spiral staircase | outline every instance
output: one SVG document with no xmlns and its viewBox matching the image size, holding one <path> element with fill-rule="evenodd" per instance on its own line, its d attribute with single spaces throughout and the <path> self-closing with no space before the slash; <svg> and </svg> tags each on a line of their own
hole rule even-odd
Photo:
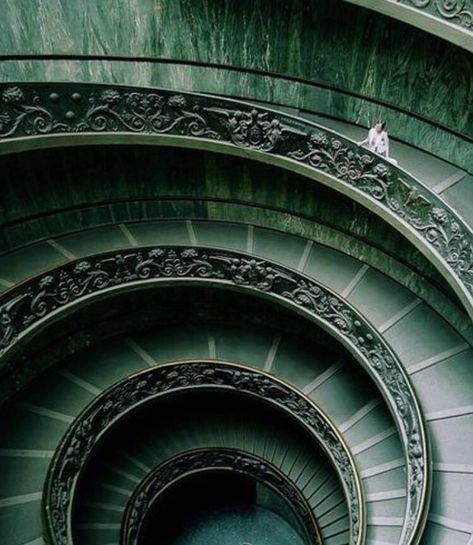
<svg viewBox="0 0 473 545">
<path fill-rule="evenodd" d="M 232 2 L 174 0 L 117 2 L 108 11 L 101 2 L 5 0 L 0 30 L 0 545 L 473 545 L 473 165 L 473 57 L 473 6 L 470 1 L 315 0 Z M 386 118 L 396 165 L 355 144 L 378 117 Z"/>
</svg>

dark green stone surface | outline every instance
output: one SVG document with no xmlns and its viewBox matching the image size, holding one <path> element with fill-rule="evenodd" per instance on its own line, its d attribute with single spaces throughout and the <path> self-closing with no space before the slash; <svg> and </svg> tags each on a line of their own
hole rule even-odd
<svg viewBox="0 0 473 545">
<path fill-rule="evenodd" d="M 357 273 L 358 259 L 382 271 L 447 313 L 456 325 L 465 324 L 456 302 L 440 276 L 425 258 L 397 232 L 367 210 L 326 187 L 268 165 L 215 154 L 155 147 L 134 147 L 107 146 L 41 151 L 0 157 L 0 163 L 7 174 L 3 181 L 3 199 L 0 220 L 0 245 L 4 252 L 41 239 L 40 245 L 11 252 L 0 260 L 0 276 L 4 290 L 8 284 L 66 261 L 66 256 L 43 240 L 71 234 L 57 241 L 68 253 L 78 257 L 113 248 L 128 247 L 130 243 L 116 224 L 124 223 L 139 245 L 191 243 L 185 220 L 215 220 L 232 223 L 229 234 L 209 226 L 207 236 L 214 246 L 232 246 L 247 252 L 248 225 L 260 226 L 301 236 L 339 250 L 355 258 L 353 274 Z M 292 255 L 275 247 L 270 257 L 283 262 L 297 264 L 294 255 L 296 246 L 302 256 L 304 242 L 294 246 Z M 268 245 L 255 234 L 252 251 L 267 250 Z M 76 236 L 81 230 L 114 224 L 116 228 L 89 232 Z M 206 241 L 205 232 L 202 236 L 194 227 L 202 244 Z"/>
<path fill-rule="evenodd" d="M 392 134 L 467 168 L 471 144 L 413 118 L 372 103 L 370 99 L 388 103 L 468 134 L 473 135 L 473 62 L 471 54 L 415 28 L 371 11 L 337 0 L 286 1 L 262 0 L 227 1 L 199 0 L 136 0 L 114 3 L 112 10 L 107 3 L 90 0 L 81 2 L 55 1 L 4 0 L 0 20 L 1 52 L 6 55 L 95 55 L 139 57 L 221 65 L 223 69 L 210 69 L 204 66 L 126 62 L 45 60 L 37 61 L 14 60 L 0 63 L 0 79 L 4 81 L 26 80 L 110 82 L 157 86 L 226 94 L 267 101 L 329 115 L 367 126 L 380 117 L 387 118 Z M 273 79 L 244 72 L 248 69 L 299 78 L 300 82 Z M 309 83 L 319 83 L 361 94 L 366 100 L 314 86 Z M 225 70 L 224 67 L 241 68 L 243 72 Z"/>
<path fill-rule="evenodd" d="M 180 535 L 174 540 L 165 545 L 207 545 L 211 543 L 218 543 L 222 545 L 272 545 L 276 542 L 281 545 L 303 545 L 304 541 L 285 520 L 270 510 L 259 508 L 250 509 L 236 506 L 232 509 L 224 510 L 209 510 L 201 515 L 198 520 L 192 521 L 182 528 Z"/>
</svg>

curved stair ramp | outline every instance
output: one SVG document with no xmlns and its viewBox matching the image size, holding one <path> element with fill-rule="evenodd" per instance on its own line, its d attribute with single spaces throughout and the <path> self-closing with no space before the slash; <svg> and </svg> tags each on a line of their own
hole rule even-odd
<svg viewBox="0 0 473 545">
<path fill-rule="evenodd" d="M 176 504 L 188 495 L 192 534 L 201 501 L 220 517 L 220 504 L 263 514 L 285 531 L 290 545 L 473 545 L 473 350 L 473 246 L 471 116 L 463 105 L 470 89 L 471 0 L 350 0 L 336 4 L 330 0 L 276 7 L 256 0 L 255 17 L 243 6 L 223 10 L 204 0 L 205 9 L 191 12 L 178 0 L 151 12 L 129 3 L 117 9 L 127 23 L 117 27 L 100 16 L 102 29 L 147 28 L 125 45 L 76 34 L 84 24 L 94 30 L 93 8 L 84 9 L 73 30 L 71 8 L 59 2 L 55 17 L 71 30 L 68 53 L 40 35 L 35 52 L 29 54 L 15 33 L 3 28 L 7 54 L 0 58 L 0 170 L 3 208 L 0 217 L 0 543 L 7 545 L 149 545 L 172 525 Z M 392 155 L 400 158 L 398 166 L 357 145 L 369 123 L 381 116 L 392 126 Z M 292 38 L 286 53 L 272 47 L 252 58 L 262 37 Z M 350 14 L 363 32 L 345 44 L 344 18 L 333 14 Z M 180 32 L 168 42 L 171 57 L 162 57 L 168 18 L 180 21 Z M 396 59 L 369 53 L 380 38 L 395 45 Z M 245 46 L 222 52 L 236 21 Z M 353 61 L 370 69 L 348 83 L 343 72 Z M 4 21 L 15 21 L 24 1 L 6 3 Z M 51 16 L 35 6 L 31 11 L 49 29 Z M 188 545 L 188 532 L 181 535 L 159 545 Z M 440 61 L 430 70 L 429 46 Z M 205 20 L 220 30 L 222 39 L 207 30 Z M 442 38 L 411 30 L 410 24 Z M 188 44 L 179 42 L 190 27 Z M 335 67 L 330 57 L 346 59 Z"/>
<path fill-rule="evenodd" d="M 360 202 L 396 228 L 436 265 L 469 312 L 473 317 L 473 235 L 469 226 L 436 194 L 411 175 L 371 152 L 361 149 L 353 143 L 328 129 L 297 118 L 222 98 L 195 94 L 176 94 L 170 91 L 82 85 L 73 92 L 60 84 L 6 86 L 2 91 L 3 114 L 6 121 L 2 129 L 0 148 L 3 152 L 26 150 L 32 145 L 50 147 L 94 143 L 120 143 L 126 133 L 129 141 L 138 134 L 140 143 L 178 143 L 182 146 L 199 147 L 203 145 L 209 150 L 225 152 L 274 163 L 330 186 Z M 65 113 L 56 98 L 65 93 L 78 105 Z"/>
<path fill-rule="evenodd" d="M 375 452 L 377 444 L 383 444 L 384 440 L 389 444 L 390 439 L 395 433 L 395 429 L 392 425 L 388 426 L 384 425 L 384 430 L 376 436 L 370 435 L 366 441 L 362 441 L 358 440 L 358 443 L 354 449 L 361 459 L 364 453 L 368 453 L 371 448 L 375 447 Z M 364 417 L 367 417 L 367 421 L 375 414 L 379 418 L 379 410 L 374 411 L 378 404 L 372 401 L 369 401 L 360 407 L 360 411 L 355 411 L 355 417 L 346 419 L 351 421 L 346 422 L 343 427 L 345 431 L 354 430 L 355 428 Z M 368 479 L 376 478 L 383 470 L 391 467 L 394 471 L 398 468 L 402 468 L 402 454 L 399 466 L 399 455 L 394 455 L 391 451 L 387 461 L 383 463 L 383 459 L 377 461 L 379 462 L 374 469 L 372 465 L 365 474 Z M 393 532 L 393 525 L 396 529 L 396 519 L 387 517 L 373 517 L 369 522 L 375 529 L 379 525 L 388 527 L 383 532 L 392 538 Z M 382 494 L 376 493 L 371 496 L 371 500 L 375 505 L 379 503 L 382 506 L 383 501 L 390 497 L 394 502 L 399 504 L 399 498 L 403 497 L 401 485 L 396 483 L 398 492 L 389 491 L 392 496 L 388 495 L 385 498 Z M 323 385 L 337 373 L 337 365 L 335 369 L 325 373 L 325 376 L 319 379 L 316 378 L 305 385 L 307 392 L 317 392 L 319 382 Z M 209 354 L 212 346 L 214 346 L 213 350 L 216 350 L 215 341 L 211 341 L 207 335 L 207 341 L 204 345 Z M 142 360 L 147 351 L 138 349 L 136 353 L 141 355 Z M 403 473 L 401 469 L 400 475 L 402 484 L 403 477 Z M 87 379 L 83 384 L 91 384 Z M 372 420 L 370 426 L 372 431 L 373 422 Z M 173 340 L 174 345 L 180 344 Z M 152 359 L 146 358 L 147 361 L 152 361 Z M 399 526 L 396 530 L 400 532 Z M 333 398 L 340 397 L 334 395 Z M 398 449 L 398 454 L 402 453 Z M 99 368 L 104 367 L 101 364 Z"/>
</svg>

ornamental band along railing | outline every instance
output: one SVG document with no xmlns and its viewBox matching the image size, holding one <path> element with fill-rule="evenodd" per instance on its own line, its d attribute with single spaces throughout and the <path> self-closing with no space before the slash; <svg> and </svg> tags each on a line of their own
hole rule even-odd
<svg viewBox="0 0 473 545">
<path fill-rule="evenodd" d="M 462 28 L 466 30 L 473 31 L 473 0 L 394 0 L 402 4 L 425 12 L 444 21 Z"/>
<path fill-rule="evenodd" d="M 381 390 L 399 428 L 405 449 L 407 468 L 407 501 L 403 543 L 414 543 L 425 524 L 425 510 L 429 500 L 429 452 L 426 433 L 417 399 L 402 365 L 377 330 L 366 321 L 362 315 L 341 298 L 323 285 L 297 272 L 266 260 L 257 259 L 239 252 L 197 247 L 189 248 L 164 246 L 110 252 L 69 263 L 9 290 L 0 300 L 0 343 L 4 356 L 25 337 L 48 321 L 49 317 L 72 308 L 78 303 L 93 296 L 105 296 L 108 292 L 149 287 L 155 283 L 198 282 L 251 291 L 267 298 L 274 298 L 324 327 L 350 350 L 365 368 Z"/>
<path fill-rule="evenodd" d="M 314 178 L 358 200 L 396 227 L 431 260 L 444 275 L 473 318 L 473 233 L 460 217 L 438 196 L 408 173 L 332 131 L 318 125 L 281 113 L 219 97 L 154 89 L 86 84 L 58 84 L 24 84 L 0 86 L 0 153 L 57 145 L 74 145 L 80 143 L 134 142 L 130 135 L 159 136 L 159 143 L 199 146 L 214 151 L 237 150 L 249 157 L 271 162 Z"/>
<path fill-rule="evenodd" d="M 311 508 L 308 501 L 298 487 L 274 465 L 259 457 L 240 450 L 228 448 L 202 448 L 182 453 L 164 462 L 149 472 L 137 486 L 127 504 L 121 525 L 121 545 L 139 545 L 142 531 L 150 512 L 163 493 L 188 476 L 207 471 L 228 471 L 249 476 L 255 481 L 259 481 L 278 494 L 293 511 L 311 545 L 322 545 L 322 538 Z"/>
<path fill-rule="evenodd" d="M 257 371 L 233 364 L 211 361 L 192 361 L 163 365 L 146 370 L 121 381 L 96 398 L 72 424 L 54 455 L 49 471 L 44 494 L 44 502 L 47 542 L 56 545 L 74 545 L 71 521 L 74 499 L 74 491 L 83 470 L 101 439 L 131 411 L 165 396 L 200 388 L 208 390 L 229 390 L 250 396 L 270 404 L 289 415 L 310 433 L 329 457 L 339 477 L 346 496 L 350 525 L 350 545 L 359 545 L 363 543 L 366 523 L 362 487 L 354 462 L 347 447 L 330 421 L 317 406 L 284 382 Z"/>
</svg>

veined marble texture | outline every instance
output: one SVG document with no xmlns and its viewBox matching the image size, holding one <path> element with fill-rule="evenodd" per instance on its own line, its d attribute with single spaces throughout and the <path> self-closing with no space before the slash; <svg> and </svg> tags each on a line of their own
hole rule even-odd
<svg viewBox="0 0 473 545">
<path fill-rule="evenodd" d="M 418 9 L 442 20 L 469 30 L 473 30 L 473 0 L 396 0 L 409 7 Z"/>
<path fill-rule="evenodd" d="M 333 85 L 392 103 L 469 134 L 473 134 L 473 56 L 465 51 L 421 31 L 373 12 L 336 0 L 152 0 L 3 0 L 0 22 L 0 47 L 2 55 L 25 54 L 116 55 L 164 58 L 214 63 L 269 71 Z M 2 79 L 66 79 L 77 74 L 75 66 L 66 62 L 58 64 L 24 63 L 14 64 L 1 74 Z M 88 77 L 90 81 L 106 81 L 117 76 L 117 70 L 108 63 L 86 63 L 80 70 L 82 80 Z M 152 67 L 131 65 L 126 71 L 132 72 L 137 84 L 150 79 Z M 245 86 L 245 75 L 235 73 L 233 95 Z M 357 116 L 362 119 L 372 115 L 363 103 L 357 106 Z"/>
<path fill-rule="evenodd" d="M 158 87 L 180 91 L 202 92 L 229 96 L 241 99 L 267 103 L 270 107 L 282 110 L 294 115 L 303 115 L 310 113 L 319 114 L 367 127 L 376 119 L 386 119 L 390 134 L 397 139 L 424 150 L 454 164 L 465 171 L 473 172 L 471 157 L 472 144 L 467 140 L 422 120 L 368 100 L 347 95 L 333 90 L 280 78 L 237 72 L 223 68 L 209 68 L 187 64 L 114 61 L 93 61 L 49 60 L 45 61 L 0 61 L 0 81 L 30 81 L 32 73 L 39 75 L 34 79 L 54 81 L 96 82 Z"/>
</svg>

